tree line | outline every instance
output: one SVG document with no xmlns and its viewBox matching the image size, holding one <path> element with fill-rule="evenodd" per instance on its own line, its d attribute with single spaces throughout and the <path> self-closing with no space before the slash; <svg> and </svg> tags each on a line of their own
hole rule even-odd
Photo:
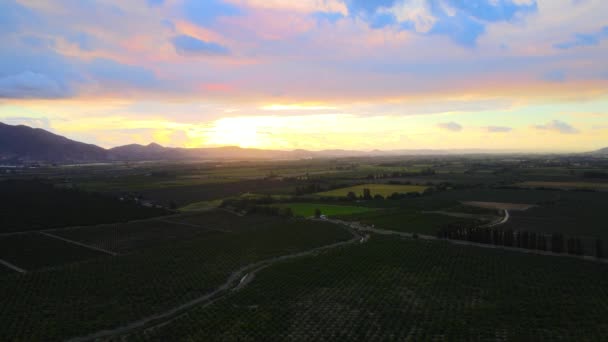
<svg viewBox="0 0 608 342">
<path fill-rule="evenodd" d="M 556 233 L 548 235 L 540 233 L 507 229 L 477 227 L 473 226 L 458 224 L 449 224 L 442 227 L 437 234 L 438 238 L 465 241 L 484 244 L 520 248 L 532 250 L 549 251 L 560 254 L 564 253 L 572 255 L 585 255 L 585 249 L 581 238 L 577 237 L 568 237 L 562 234 Z M 599 258 L 604 258 L 603 245 L 603 241 L 599 238 L 594 241 L 593 255 Z"/>
</svg>

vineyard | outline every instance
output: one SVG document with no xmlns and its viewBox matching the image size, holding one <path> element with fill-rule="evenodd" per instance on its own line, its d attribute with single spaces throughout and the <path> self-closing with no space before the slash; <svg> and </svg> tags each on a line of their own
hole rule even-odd
<svg viewBox="0 0 608 342">
<path fill-rule="evenodd" d="M 165 209 L 146 208 L 131 202 L 122 201 L 108 196 L 70 189 L 61 188 L 45 182 L 34 180 L 6 180 L 0 182 L 0 233 L 30 230 L 38 230 L 58 227 L 84 225 L 90 225 L 148 218 L 166 214 Z"/>
<path fill-rule="evenodd" d="M 608 285 L 607 266 L 563 258 L 533 256 L 502 251 L 450 245 L 446 243 L 373 236 L 367 244 L 345 247 L 317 256 L 285 262 L 262 271 L 248 287 L 205 308 L 195 309 L 168 325 L 138 333 L 139 337 L 155 340 L 194 340 L 215 341 L 238 340 L 255 341 L 368 340 L 422 341 L 433 340 L 603 340 L 608 332 L 608 295 L 605 290 Z"/>
<path fill-rule="evenodd" d="M 284 203 L 272 205 L 273 207 L 284 208 L 290 208 L 295 216 L 306 217 L 311 217 L 315 215 L 315 211 L 318 209 L 322 215 L 330 216 L 345 215 L 368 212 L 374 210 L 369 208 L 357 206 L 347 205 L 315 204 L 317 203 Z"/>
<path fill-rule="evenodd" d="M 2 324 L 2 335 L 4 340 L 60 340 L 118 326 L 171 308 L 194 299 L 210 292 L 226 280 L 232 271 L 253 262 L 350 239 L 352 235 L 342 228 L 328 223 L 261 217 L 245 220 L 233 215 L 233 219 L 226 217 L 223 224 L 234 228 L 228 233 L 213 233 L 116 257 L 106 257 L 69 265 L 50 271 L 29 273 L 24 275 L 0 277 L 0 320 Z"/>
<path fill-rule="evenodd" d="M 434 235 L 438 232 L 440 228 L 448 224 L 458 224 L 469 225 L 477 222 L 475 219 L 455 217 L 439 214 L 423 213 L 419 211 L 407 209 L 389 209 L 391 210 L 376 211 L 340 216 L 338 218 L 350 221 L 355 221 L 360 222 L 366 225 L 373 226 L 380 229 L 429 235 Z"/>
<path fill-rule="evenodd" d="M 125 253 L 141 249 L 168 244 L 197 237 L 214 232 L 223 232 L 234 229 L 245 228 L 250 225 L 243 223 L 244 219 L 223 211 L 214 211 L 201 214 L 171 216 L 137 222 L 87 227 L 69 228 L 55 231 L 53 234 L 97 247 L 120 253 Z M 262 219 L 251 217 L 247 222 L 256 226 L 255 221 Z"/>
<path fill-rule="evenodd" d="M 22 234 L 0 237 L 0 258 L 15 265 L 26 270 L 33 270 L 65 264 L 95 258 L 104 257 L 105 254 L 72 244 L 38 233 L 29 233 L 27 234 Z"/>
</svg>

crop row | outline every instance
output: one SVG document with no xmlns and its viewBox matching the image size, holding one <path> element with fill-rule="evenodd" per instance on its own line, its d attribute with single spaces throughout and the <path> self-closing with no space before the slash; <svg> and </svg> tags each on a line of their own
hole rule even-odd
<svg viewBox="0 0 608 342">
<path fill-rule="evenodd" d="M 178 243 L 151 248 L 123 256 L 98 259 L 51 271 L 30 273 L 22 276 L 0 278 L 0 320 L 2 324 L 2 335 L 4 340 L 60 340 L 122 325 L 169 309 L 210 292 L 226 280 L 231 272 L 253 262 L 302 250 L 306 250 L 350 238 L 351 234 L 336 225 L 299 220 L 286 220 L 265 217 L 256 219 L 257 223 L 253 226 L 241 227 L 248 223 L 239 218 L 225 223 L 234 225 L 233 233 L 211 234 Z"/>
<path fill-rule="evenodd" d="M 104 257 L 105 254 L 89 249 L 34 232 L 34 233 L 23 234 L 1 237 L 0 240 L 0 258 L 28 271 L 70 263 L 95 258 Z"/>
<path fill-rule="evenodd" d="M 154 340 L 199 340 L 212 341 L 241 340 L 245 341 L 382 340 L 602 340 L 608 333 L 608 302 L 606 266 L 577 260 L 539 256 L 453 245 L 439 241 L 401 240 L 391 237 L 372 237 L 368 243 L 344 248 L 314 257 L 309 257 L 276 265 L 260 273 L 247 288 L 206 308 L 198 308 L 170 324 L 145 333 L 140 336 Z"/>
</svg>

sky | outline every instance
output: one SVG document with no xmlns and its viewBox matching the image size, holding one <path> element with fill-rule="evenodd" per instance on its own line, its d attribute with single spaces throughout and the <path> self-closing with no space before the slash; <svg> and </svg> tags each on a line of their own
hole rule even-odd
<svg viewBox="0 0 608 342">
<path fill-rule="evenodd" d="M 107 148 L 132 143 L 185 147 L 235 146 L 286 150 L 297 149 L 490 149 L 516 151 L 559 152 L 586 151 L 608 147 L 608 0 L 100 0 L 0 0 L 0 121 L 9 124 L 25 124 Z"/>
</svg>

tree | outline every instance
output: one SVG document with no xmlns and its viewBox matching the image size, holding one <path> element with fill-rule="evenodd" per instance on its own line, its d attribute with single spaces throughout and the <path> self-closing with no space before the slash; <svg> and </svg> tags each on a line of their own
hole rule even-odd
<svg viewBox="0 0 608 342">
<path fill-rule="evenodd" d="M 316 218 L 320 218 L 322 214 L 320 209 L 316 208 L 315 210 L 315 214 L 314 214 Z"/>
<path fill-rule="evenodd" d="M 363 199 L 367 200 L 371 200 L 372 198 L 371 192 L 369 188 L 364 188 L 363 191 Z"/>
<path fill-rule="evenodd" d="M 294 215 L 292 210 L 291 207 L 285 207 L 282 212 L 281 215 L 287 217 L 293 217 Z"/>
<path fill-rule="evenodd" d="M 347 199 L 352 200 L 353 200 L 353 201 L 357 199 L 357 198 L 356 194 L 352 191 L 349 191 L 347 195 Z"/>
<path fill-rule="evenodd" d="M 601 239 L 596 239 L 595 246 L 595 254 L 597 258 L 602 258 L 604 257 L 603 252 L 603 243 Z"/>
<path fill-rule="evenodd" d="M 170 201 L 169 204 L 169 209 L 174 210 L 178 209 L 177 208 L 177 204 L 173 201 Z"/>
</svg>

